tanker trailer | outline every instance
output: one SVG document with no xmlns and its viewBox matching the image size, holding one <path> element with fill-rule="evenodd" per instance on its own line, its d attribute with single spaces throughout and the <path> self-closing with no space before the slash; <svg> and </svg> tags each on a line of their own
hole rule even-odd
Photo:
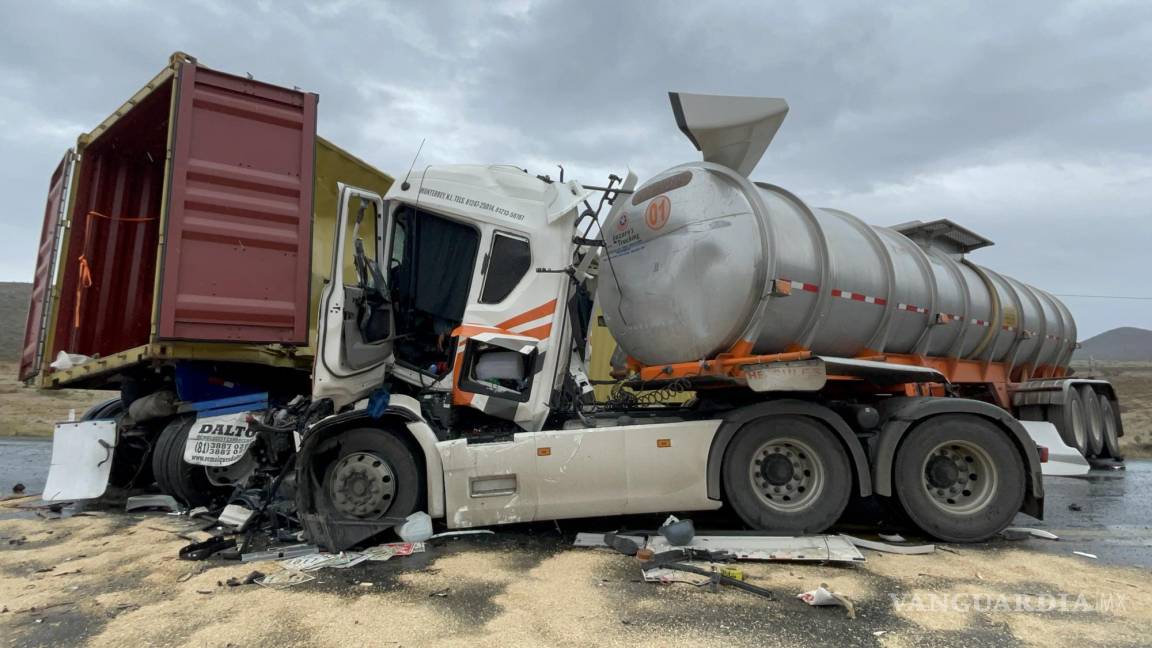
<svg viewBox="0 0 1152 648">
<path fill-rule="evenodd" d="M 598 294 L 607 326 L 638 372 L 646 381 L 699 376 L 702 365 L 749 366 L 749 357 L 786 353 L 859 359 L 935 369 L 948 381 L 932 390 L 991 402 L 1021 419 L 1053 422 L 1065 442 L 1087 456 L 1120 458 L 1117 439 L 1122 433 L 1114 391 L 1106 381 L 1071 379 L 1068 365 L 1076 345 L 1076 325 L 1067 307 L 1047 292 L 971 262 L 966 255 L 993 242 L 950 221 L 914 222 L 888 227 L 871 226 L 842 210 L 812 207 L 784 188 L 746 178 L 780 127 L 789 106 L 782 100 L 671 94 L 678 125 L 704 155 L 704 160 L 670 168 L 636 189 L 603 226 L 609 277 L 599 281 Z M 726 378 L 754 384 L 758 376 L 737 370 Z"/>
</svg>

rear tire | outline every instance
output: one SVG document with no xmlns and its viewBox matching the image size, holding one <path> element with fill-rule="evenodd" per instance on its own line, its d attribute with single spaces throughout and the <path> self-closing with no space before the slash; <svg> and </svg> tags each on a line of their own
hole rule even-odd
<svg viewBox="0 0 1152 648">
<path fill-rule="evenodd" d="M 1008 526 L 1022 505 L 1025 494 L 1025 470 L 1019 451 L 1004 431 L 991 422 L 976 416 L 957 414 L 932 417 L 916 426 L 902 442 L 897 452 L 894 473 L 894 485 L 898 501 L 908 518 L 925 533 L 947 542 L 977 542 L 985 540 Z"/>
<path fill-rule="evenodd" d="M 1087 427 L 1083 403 L 1077 389 L 1069 388 L 1065 395 L 1064 403 L 1058 407 L 1048 407 L 1049 421 L 1054 424 L 1064 442 L 1078 451 L 1081 455 L 1086 457 L 1088 450 Z"/>
<path fill-rule="evenodd" d="M 1098 396 L 1094 389 L 1088 385 L 1082 385 L 1077 388 L 1084 406 L 1085 420 L 1088 440 L 1086 457 L 1099 457 L 1104 449 L 1104 424 Z"/>
<path fill-rule="evenodd" d="M 232 488 L 215 485 L 210 481 L 205 467 L 187 463 L 184 459 L 185 446 L 190 431 L 195 421 L 195 417 L 176 417 L 166 425 L 159 436 L 154 451 L 152 461 L 153 471 L 158 485 L 163 493 L 170 495 L 191 508 L 215 505 L 232 493 Z"/>
<path fill-rule="evenodd" d="M 779 535 L 798 535 L 822 532 L 836 522 L 847 506 L 853 486 L 852 472 L 847 452 L 826 426 L 809 417 L 790 415 L 763 418 L 745 425 L 726 449 L 722 470 L 727 501 L 749 527 Z"/>
<path fill-rule="evenodd" d="M 1103 425 L 1103 442 L 1104 450 L 1110 458 L 1121 460 L 1122 456 L 1119 444 L 1119 438 L 1120 422 L 1116 404 L 1107 394 L 1100 394 L 1099 398 L 1100 408 Z"/>
</svg>

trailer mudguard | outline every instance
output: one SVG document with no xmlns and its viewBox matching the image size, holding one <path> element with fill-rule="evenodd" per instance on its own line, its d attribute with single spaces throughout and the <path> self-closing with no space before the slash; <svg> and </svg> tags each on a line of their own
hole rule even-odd
<svg viewBox="0 0 1152 648">
<path fill-rule="evenodd" d="M 842 418 L 832 410 L 814 403 L 792 399 L 782 399 L 757 404 L 737 409 L 727 414 L 714 437 L 708 454 L 707 477 L 707 494 L 710 499 L 722 500 L 721 471 L 725 452 L 732 439 L 741 427 L 758 418 L 776 415 L 799 415 L 818 419 L 836 433 L 848 452 L 858 479 L 859 496 L 867 496 L 873 493 L 872 479 L 863 447 L 852 430 Z"/>
<path fill-rule="evenodd" d="M 1031 478 L 1026 481 L 1026 495 L 1021 511 L 1039 519 L 1043 519 L 1043 485 L 1041 467 L 1035 444 L 1022 425 L 1006 411 L 990 403 L 967 399 L 939 397 L 900 397 L 882 401 L 879 405 L 883 423 L 880 433 L 871 449 L 872 471 L 876 494 L 889 497 L 893 495 L 892 477 L 896 452 L 904 436 L 920 422 L 932 416 L 959 413 L 976 415 L 988 419 L 1003 429 L 1013 441 L 1025 463 L 1025 468 Z"/>
</svg>

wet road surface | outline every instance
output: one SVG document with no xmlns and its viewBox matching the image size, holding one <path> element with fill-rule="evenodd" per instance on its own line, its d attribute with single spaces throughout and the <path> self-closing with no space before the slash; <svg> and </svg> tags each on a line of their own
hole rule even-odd
<svg viewBox="0 0 1152 648">
<path fill-rule="evenodd" d="M 1094 470 L 1084 477 L 1050 477 L 1045 479 L 1046 499 L 1045 504 L 1046 520 L 1040 521 L 1020 514 L 1014 525 L 1045 529 L 1061 537 L 1060 541 L 1029 540 L 1029 549 L 1064 555 L 1079 551 L 1095 554 L 1101 562 L 1125 566 L 1152 568 L 1152 460 L 1130 460 L 1124 470 Z M 39 493 L 45 482 L 51 455 L 51 441 L 44 439 L 0 438 L 0 495 L 9 494 L 15 483 L 24 483 L 29 493 Z M 650 526 L 651 520 L 627 518 L 623 523 L 634 528 Z M 628 524 L 644 520 L 644 524 Z"/>
</svg>

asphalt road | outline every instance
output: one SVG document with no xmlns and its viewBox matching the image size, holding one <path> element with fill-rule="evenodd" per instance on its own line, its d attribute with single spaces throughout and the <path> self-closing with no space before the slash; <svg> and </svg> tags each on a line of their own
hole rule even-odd
<svg viewBox="0 0 1152 648">
<path fill-rule="evenodd" d="M 1061 537 L 1061 542 L 1029 542 L 1030 548 L 1050 553 L 1069 555 L 1073 550 L 1096 554 L 1102 562 L 1124 566 L 1152 568 L 1152 481 L 1152 460 L 1130 460 L 1124 470 L 1095 470 L 1083 477 L 1052 477 L 1046 479 L 1046 517 L 1042 522 L 1021 514 L 1016 525 L 1045 529 Z M 24 483 L 29 493 L 38 493 L 44 485 L 51 456 L 51 442 L 43 439 L 0 438 L 0 494 L 8 494 L 15 483 Z M 624 524 L 641 529 L 652 522 L 637 520 L 638 524 Z"/>
</svg>

